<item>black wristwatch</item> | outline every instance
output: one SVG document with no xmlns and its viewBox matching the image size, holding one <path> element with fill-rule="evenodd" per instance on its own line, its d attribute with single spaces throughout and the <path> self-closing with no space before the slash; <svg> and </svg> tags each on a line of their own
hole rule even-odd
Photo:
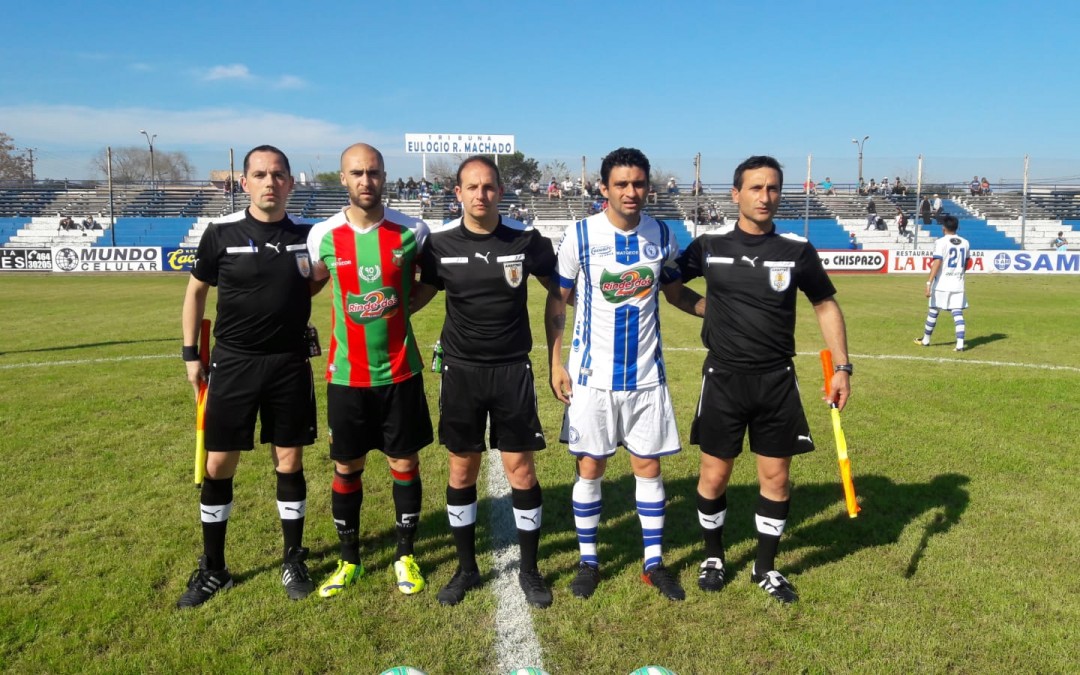
<svg viewBox="0 0 1080 675">
<path fill-rule="evenodd" d="M 835 365 L 834 372 L 845 372 L 849 374 L 849 376 L 853 374 L 853 365 L 849 363 L 847 364 L 843 364 Z"/>
</svg>

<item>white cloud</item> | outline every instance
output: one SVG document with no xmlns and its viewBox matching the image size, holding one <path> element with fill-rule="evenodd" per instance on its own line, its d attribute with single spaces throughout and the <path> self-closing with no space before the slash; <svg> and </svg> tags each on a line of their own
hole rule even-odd
<svg viewBox="0 0 1080 675">
<path fill-rule="evenodd" d="M 211 169 L 228 168 L 228 148 L 234 149 L 237 164 L 249 148 L 262 144 L 273 144 L 287 153 L 297 174 L 301 171 L 312 173 L 336 169 L 339 152 L 354 142 L 365 141 L 383 149 L 388 161 L 388 168 L 396 171 L 403 161 L 407 167 L 399 170 L 417 173 L 418 156 L 398 157 L 403 138 L 397 134 L 375 133 L 365 128 L 292 114 L 234 107 L 200 108 L 193 109 L 125 108 L 110 109 L 68 105 L 30 105 L 26 106 L 0 106 L 0 119 L 4 120 L 3 131 L 12 136 L 20 147 L 35 147 L 38 151 L 37 174 L 42 177 L 63 178 L 88 178 L 93 176 L 89 159 L 105 147 L 145 146 L 145 138 L 138 133 L 141 128 L 156 136 L 155 148 L 164 151 L 185 151 L 196 166 L 195 178 L 204 178 Z"/>
<path fill-rule="evenodd" d="M 220 65 L 210 68 L 201 78 L 206 81 L 231 80 L 250 80 L 254 78 L 247 66 L 242 64 L 232 64 L 228 65 Z"/>
<path fill-rule="evenodd" d="M 141 72 L 145 73 L 154 71 L 154 67 L 149 64 L 141 62 L 130 63 L 127 67 L 130 71 L 137 72 Z"/>
<path fill-rule="evenodd" d="M 282 75 L 276 82 L 274 86 L 278 89 L 300 89 L 307 86 L 307 82 L 299 77 L 291 75 Z"/>
</svg>

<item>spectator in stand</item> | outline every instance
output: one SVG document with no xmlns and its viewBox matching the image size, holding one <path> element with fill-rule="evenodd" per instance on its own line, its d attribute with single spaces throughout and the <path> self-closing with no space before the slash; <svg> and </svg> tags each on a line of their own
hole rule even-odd
<svg viewBox="0 0 1080 675">
<path fill-rule="evenodd" d="M 718 224 L 720 219 L 715 204 L 710 203 L 708 207 L 708 222 L 712 225 Z"/>
<path fill-rule="evenodd" d="M 812 179 L 803 183 L 804 194 L 808 192 L 811 194 L 816 194 L 817 189 L 817 185 Z"/>
<path fill-rule="evenodd" d="M 529 192 L 535 196 L 540 194 L 540 183 L 535 179 L 530 182 L 529 187 Z"/>
<path fill-rule="evenodd" d="M 826 195 L 834 195 L 835 193 L 832 182 L 830 177 L 827 176 L 825 180 L 817 186 L 822 193 Z"/>
<path fill-rule="evenodd" d="M 878 186 L 873 178 L 871 178 L 870 183 L 868 189 L 868 194 L 878 194 Z"/>
<path fill-rule="evenodd" d="M 562 195 L 568 198 L 574 195 L 574 183 L 571 177 L 568 175 L 562 183 L 561 188 Z"/>
<path fill-rule="evenodd" d="M 87 218 L 82 221 L 82 229 L 86 231 L 102 230 L 101 224 L 97 222 L 91 213 Z"/>
<path fill-rule="evenodd" d="M 895 221 L 899 235 L 906 239 L 910 239 L 912 235 L 907 231 L 907 219 L 901 207 L 897 205 L 896 212 Z"/>
<path fill-rule="evenodd" d="M 552 178 L 548 186 L 547 191 L 547 195 L 549 199 L 558 199 L 562 197 L 561 191 L 557 183 L 555 178 Z"/>
<path fill-rule="evenodd" d="M 1052 239 L 1051 246 L 1054 250 L 1061 252 L 1067 251 L 1068 242 L 1063 236 L 1063 231 L 1059 231 L 1056 238 Z"/>
<path fill-rule="evenodd" d="M 920 213 L 922 220 L 922 224 L 927 225 L 932 222 L 932 207 L 930 199 L 924 195 L 920 207 Z"/>
<path fill-rule="evenodd" d="M 893 194 L 897 194 L 902 196 L 906 196 L 907 192 L 907 187 L 904 185 L 899 176 L 895 177 L 894 185 L 892 190 Z"/>
<path fill-rule="evenodd" d="M 692 196 L 697 196 L 703 194 L 703 188 L 701 183 L 699 180 L 695 180 L 692 185 Z"/>
<path fill-rule="evenodd" d="M 61 230 L 69 231 L 77 228 L 73 219 L 69 216 L 63 216 L 60 221 L 59 226 Z"/>
<path fill-rule="evenodd" d="M 455 198 L 449 201 L 447 209 L 447 213 L 449 217 L 454 218 L 461 216 L 461 204 Z"/>
<path fill-rule="evenodd" d="M 590 208 L 592 214 L 600 213 L 603 209 L 603 204 L 602 199 L 598 194 L 594 200 Z"/>
<path fill-rule="evenodd" d="M 403 180 L 399 177 L 396 182 L 395 187 L 395 195 L 397 199 L 405 199 L 405 184 Z"/>
<path fill-rule="evenodd" d="M 405 199 L 416 199 L 418 194 L 418 186 L 415 180 L 410 176 L 407 181 L 405 186 L 406 188 L 406 192 Z"/>
<path fill-rule="evenodd" d="M 873 196 L 869 196 L 867 202 L 867 222 L 865 230 L 873 229 L 876 225 L 877 216 L 876 205 Z"/>
<path fill-rule="evenodd" d="M 888 177 L 883 177 L 879 185 L 879 189 L 881 194 L 886 195 L 890 193 L 890 188 L 889 181 Z"/>
<path fill-rule="evenodd" d="M 974 176 L 969 186 L 970 195 L 974 196 L 979 195 L 981 186 L 978 176 Z"/>
<path fill-rule="evenodd" d="M 943 215 L 943 204 L 942 200 L 936 192 L 933 196 L 932 205 L 933 215 L 935 219 L 940 219 Z"/>
<path fill-rule="evenodd" d="M 855 233 L 851 232 L 849 236 L 849 248 L 852 250 L 858 250 L 861 246 L 856 237 Z"/>
<path fill-rule="evenodd" d="M 667 184 L 667 193 L 672 195 L 677 194 L 679 191 L 676 180 L 674 176 L 671 176 Z"/>
<path fill-rule="evenodd" d="M 980 194 L 985 195 L 989 195 L 992 193 L 990 184 L 985 176 L 981 178 L 980 185 Z"/>
<path fill-rule="evenodd" d="M 868 190 L 865 182 L 860 179 L 857 189 L 857 194 L 864 196 L 868 195 Z"/>
</svg>

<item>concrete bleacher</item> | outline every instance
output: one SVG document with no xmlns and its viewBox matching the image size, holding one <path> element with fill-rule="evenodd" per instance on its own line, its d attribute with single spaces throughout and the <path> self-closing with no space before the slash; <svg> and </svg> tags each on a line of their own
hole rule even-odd
<svg viewBox="0 0 1080 675">
<path fill-rule="evenodd" d="M 155 246 L 172 247 L 179 246 L 184 242 L 192 227 L 194 219 L 182 217 L 129 217 L 118 219 L 115 227 L 116 245 L 121 246 Z"/>
<path fill-rule="evenodd" d="M 21 220 L 24 221 L 14 234 L 3 243 L 4 248 L 40 248 L 56 246 L 89 246 L 99 242 L 108 230 L 110 224 L 106 221 L 98 221 L 103 230 L 83 231 L 78 229 L 72 230 L 62 230 L 60 226 L 61 216 L 40 216 Z"/>
</svg>

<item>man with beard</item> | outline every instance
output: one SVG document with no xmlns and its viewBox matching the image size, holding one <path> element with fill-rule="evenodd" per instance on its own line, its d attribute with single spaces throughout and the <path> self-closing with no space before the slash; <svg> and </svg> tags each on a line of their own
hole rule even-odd
<svg viewBox="0 0 1080 675">
<path fill-rule="evenodd" d="M 330 276 L 332 287 L 332 333 L 328 356 L 327 399 L 331 458 L 334 462 L 331 508 L 340 543 L 340 558 L 335 571 L 319 588 L 320 597 L 333 597 L 352 585 L 365 572 L 359 557 L 359 524 L 363 493 L 362 475 L 369 450 L 378 449 L 386 455 L 392 477 L 398 539 L 394 567 L 399 591 L 411 595 L 424 589 L 425 581 L 414 558 L 413 543 L 421 509 L 422 489 L 417 452 L 434 440 L 421 374 L 423 365 L 412 329 L 410 299 L 414 289 L 418 257 L 429 232 L 425 222 L 384 207 L 382 200 L 386 177 L 383 155 L 372 146 L 360 143 L 348 147 L 341 156 L 340 181 L 348 188 L 349 205 L 340 212 L 313 227 L 308 241 L 316 279 Z"/>
</svg>

